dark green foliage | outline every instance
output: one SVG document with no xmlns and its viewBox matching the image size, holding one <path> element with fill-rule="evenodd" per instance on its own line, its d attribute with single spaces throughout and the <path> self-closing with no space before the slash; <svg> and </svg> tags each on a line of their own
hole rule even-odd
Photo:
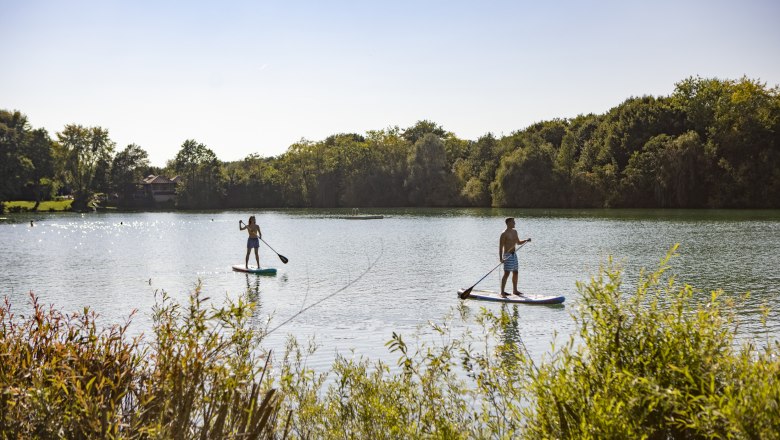
<svg viewBox="0 0 780 440">
<path fill-rule="evenodd" d="M 26 186 L 31 190 L 33 199 L 39 204 L 42 200 L 51 198 L 54 187 L 53 183 L 54 169 L 54 164 L 52 154 L 53 143 L 45 129 L 35 129 L 28 133 L 27 140 L 26 157 L 30 160 L 32 167 L 27 177 Z"/>
<path fill-rule="evenodd" d="M 22 154 L 25 135 L 29 128 L 26 116 L 17 111 L 13 112 L 2 110 L 0 114 L 0 202 L 7 201 L 18 192 L 19 184 L 23 179 L 23 175 L 28 172 L 32 165 L 30 160 Z"/>
<path fill-rule="evenodd" d="M 445 130 L 439 125 L 432 121 L 426 120 L 420 120 L 415 125 L 404 130 L 401 135 L 405 140 L 411 144 L 415 144 L 419 140 L 427 134 L 431 134 L 442 139 L 447 134 Z"/>
<path fill-rule="evenodd" d="M 408 175 L 405 185 L 409 195 L 409 201 L 412 206 L 446 206 L 450 204 L 455 186 L 453 177 L 447 166 L 447 161 L 444 143 L 438 136 L 432 133 L 427 133 L 418 139 L 414 144 L 410 152 L 408 160 Z"/>
<path fill-rule="evenodd" d="M 711 164 L 708 175 L 709 193 L 707 204 L 712 207 L 776 207 L 780 196 L 780 186 L 778 168 L 780 160 L 780 91 L 777 86 L 768 89 L 764 83 L 744 78 L 738 81 L 695 78 L 690 78 L 678 84 L 672 99 L 683 109 L 687 126 L 698 133 L 706 148 Z"/>
<path fill-rule="evenodd" d="M 123 150 L 114 157 L 110 169 L 110 175 L 111 189 L 117 193 L 119 197 L 120 204 L 130 204 L 136 190 L 136 186 L 144 176 L 144 172 L 148 170 L 149 166 L 148 153 L 139 146 L 135 144 L 130 144 Z"/>
<path fill-rule="evenodd" d="M 502 158 L 493 186 L 493 206 L 502 206 L 531 207 L 544 206 L 556 206 L 560 204 L 564 196 L 554 171 L 555 151 L 553 146 L 548 143 L 540 143 L 541 139 L 532 141 L 526 146 L 517 149 L 510 154 Z"/>
<path fill-rule="evenodd" d="M 52 156 L 53 143 L 45 129 L 30 129 L 26 116 L 17 111 L 11 112 L 0 110 L 0 212 L 2 212 L 2 202 L 10 200 L 34 200 L 37 204 L 43 199 L 50 198 L 54 189 L 54 168 Z"/>
<path fill-rule="evenodd" d="M 75 210 L 84 210 L 96 192 L 107 189 L 109 167 L 115 144 L 109 137 L 108 130 L 100 127 L 86 127 L 74 124 L 65 126 L 62 132 L 57 133 L 58 142 L 55 146 L 54 153 L 61 177 L 64 183 L 72 188 L 74 195 L 74 199 L 72 207 Z"/>
<path fill-rule="evenodd" d="M 656 136 L 646 143 L 643 150 L 634 152 L 623 174 L 624 176 L 621 182 L 622 194 L 625 199 L 622 204 L 627 206 L 644 207 L 681 208 L 685 207 L 694 208 L 705 207 L 708 199 L 707 191 L 708 187 L 706 180 L 711 161 L 706 155 L 705 148 L 696 132 L 691 131 L 677 137 L 662 135 Z"/>
<path fill-rule="evenodd" d="M 271 160 L 252 155 L 241 161 L 224 164 L 226 193 L 225 206 L 229 208 L 262 207 L 275 207 L 286 206 L 282 193 L 282 174 L 274 165 Z"/>
<path fill-rule="evenodd" d="M 192 140 L 186 140 L 183 144 L 177 155 L 169 165 L 182 179 L 176 186 L 177 197 L 176 206 L 184 209 L 221 207 L 223 199 L 223 180 L 221 172 L 221 165 L 214 152 L 204 145 Z"/>
<path fill-rule="evenodd" d="M 212 150 L 192 140 L 186 141 L 166 171 L 181 174 L 177 204 L 181 208 L 298 207 L 464 206 L 531 207 L 780 208 L 780 89 L 746 78 L 738 80 L 703 79 L 696 77 L 680 81 L 670 97 L 631 97 L 602 115 L 581 115 L 574 118 L 543 121 L 499 138 L 489 133 L 474 141 L 461 139 L 433 121 L 422 120 L 405 129 L 394 127 L 385 130 L 331 135 L 321 141 L 300 140 L 279 157 L 263 158 L 251 154 L 243 162 L 221 163 Z M 93 192 L 108 192 L 108 166 L 113 145 L 104 129 L 70 125 L 58 134 L 61 144 L 48 148 L 45 132 L 31 131 L 23 114 L 3 111 L 0 116 L 0 201 L 21 195 L 25 188 L 37 199 L 62 185 L 76 191 L 78 210 Z M 111 188 L 127 196 L 130 178 L 121 154 L 114 158 Z M 49 152 L 54 151 L 60 180 L 52 179 Z"/>
<path fill-rule="evenodd" d="M 468 154 L 463 158 L 458 159 L 453 166 L 453 171 L 457 180 L 463 202 L 467 205 L 474 206 L 489 206 L 491 202 L 490 184 L 494 180 L 498 164 L 498 141 L 492 133 L 488 133 L 477 140 L 466 145 L 465 150 Z"/>
</svg>

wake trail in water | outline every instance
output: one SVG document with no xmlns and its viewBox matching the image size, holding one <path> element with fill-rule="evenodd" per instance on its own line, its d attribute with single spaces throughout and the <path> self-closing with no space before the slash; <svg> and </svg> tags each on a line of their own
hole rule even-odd
<svg viewBox="0 0 780 440">
<path fill-rule="evenodd" d="M 305 312 L 331 298 L 347 289 L 363 278 L 367 274 L 371 271 L 381 258 L 383 255 L 384 249 L 383 242 L 380 247 L 380 251 L 376 258 L 372 261 L 369 260 L 369 264 L 364 271 L 353 280 L 349 281 L 346 285 L 332 293 L 327 295 L 319 300 L 304 308 L 277 326 L 267 332 L 265 335 L 269 335 L 288 323 L 292 321 Z"/>
</svg>

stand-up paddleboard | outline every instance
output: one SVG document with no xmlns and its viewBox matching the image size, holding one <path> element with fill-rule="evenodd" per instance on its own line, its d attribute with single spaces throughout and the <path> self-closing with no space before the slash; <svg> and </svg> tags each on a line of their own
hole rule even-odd
<svg viewBox="0 0 780 440">
<path fill-rule="evenodd" d="M 250 266 L 247 268 L 241 265 L 233 265 L 232 268 L 235 271 L 247 273 L 251 273 L 263 275 L 275 275 L 277 271 L 277 268 L 265 267 L 260 267 Z"/>
<path fill-rule="evenodd" d="M 466 299 L 510 303 L 538 305 L 562 304 L 565 300 L 565 296 L 553 296 L 530 294 L 523 294 L 520 296 L 511 294 L 505 298 L 501 296 L 498 292 L 479 290 L 473 290 Z M 464 288 L 457 292 L 459 299 Z"/>
</svg>

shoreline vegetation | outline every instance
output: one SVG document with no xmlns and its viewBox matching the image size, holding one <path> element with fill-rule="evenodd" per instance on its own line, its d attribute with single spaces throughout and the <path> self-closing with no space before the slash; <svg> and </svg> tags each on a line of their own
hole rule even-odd
<svg viewBox="0 0 780 440">
<path fill-rule="evenodd" d="M 408 342 L 394 332 L 386 347 L 399 358 L 395 367 L 365 358 L 336 358 L 329 372 L 314 372 L 305 361 L 314 348 L 300 345 L 292 335 L 282 356 L 261 349 L 266 328 L 258 328 L 253 306 L 242 299 L 215 306 L 195 288 L 187 304 L 178 304 L 162 293 L 154 309 L 151 337 L 129 338 L 125 332 L 130 322 L 99 330 L 95 315 L 88 310 L 68 315 L 32 300 L 32 314 L 14 312 L 7 299 L 0 311 L 0 436 L 4 438 L 343 438 L 581 438 L 780 438 L 780 342 L 767 331 L 737 345 L 734 339 L 739 323 L 733 312 L 733 300 L 722 299 L 718 291 L 705 293 L 675 281 L 669 266 L 676 253 L 676 245 L 662 258 L 656 271 L 642 273 L 633 292 L 623 290 L 621 268 L 610 258 L 589 282 L 578 284 L 578 305 L 572 313 L 578 331 L 537 363 L 529 357 L 517 327 L 517 317 L 503 309 L 497 315 L 484 309 L 472 317 L 464 306 L 431 325 L 438 342 Z M 459 319 L 477 323 L 476 329 L 455 335 L 449 323 Z M 757 318 L 766 325 L 767 308 Z"/>
<path fill-rule="evenodd" d="M 312 208 L 439 207 L 580 208 L 780 208 L 780 88 L 744 77 L 737 80 L 691 77 L 677 83 L 671 95 L 631 97 L 605 113 L 542 121 L 503 136 L 487 133 L 475 140 L 462 139 L 433 121 L 423 120 L 405 129 L 397 126 L 365 132 L 334 134 L 320 141 L 300 140 L 276 158 L 251 154 L 239 161 L 222 162 L 210 147 L 191 139 L 184 141 L 175 157 L 162 168 L 150 166 L 146 150 L 133 143 L 118 152 L 107 128 L 68 124 L 52 138 L 45 129 L 34 129 L 20 111 L 0 110 L 0 213 L 8 200 L 51 200 L 57 195 L 73 195 L 72 210 L 85 211 L 96 204 L 127 209 L 155 209 L 155 202 L 139 197 L 138 182 L 150 175 L 176 176 L 175 203 L 165 204 L 166 209 Z"/>
</svg>

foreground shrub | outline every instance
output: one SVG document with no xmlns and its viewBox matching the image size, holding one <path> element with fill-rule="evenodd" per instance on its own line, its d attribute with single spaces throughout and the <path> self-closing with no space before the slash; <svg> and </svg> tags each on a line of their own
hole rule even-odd
<svg viewBox="0 0 780 440">
<path fill-rule="evenodd" d="M 588 284 L 578 284 L 580 299 L 574 316 L 579 332 L 537 364 L 528 355 L 517 327 L 519 318 L 516 307 L 504 307 L 498 316 L 483 309 L 476 318 L 479 331 L 453 335 L 448 321 L 430 327 L 441 338 L 435 343 L 418 342 L 411 347 L 396 333 L 387 345 L 400 356 L 397 367 L 361 358 L 338 357 L 330 374 L 318 374 L 306 367 L 306 357 L 313 352 L 290 339 L 278 382 L 285 398 L 284 407 L 293 413 L 291 434 L 297 438 L 569 438 L 573 439 L 780 438 L 780 347 L 777 340 L 767 340 L 761 349 L 752 341 L 737 346 L 733 338 L 737 329 L 731 300 L 722 300 L 718 291 L 703 298 L 688 285 L 679 285 L 667 274 L 674 247 L 652 274 L 642 274 L 633 294 L 623 292 L 621 269 L 610 260 Z M 461 319 L 467 319 L 465 307 L 460 307 Z"/>
<path fill-rule="evenodd" d="M 474 439 L 488 438 L 575 439 L 780 438 L 780 344 L 768 334 L 760 344 L 754 339 L 736 345 L 737 320 L 732 312 L 734 300 L 723 300 L 720 291 L 705 295 L 667 275 L 674 247 L 653 273 L 641 274 L 633 293 L 624 293 L 621 269 L 610 260 L 588 284 L 578 284 L 579 296 L 574 318 L 579 331 L 539 361 L 529 358 L 519 328 L 521 308 L 507 305 L 497 315 L 483 309 L 473 318 L 462 302 L 457 313 L 431 326 L 426 339 L 410 344 L 395 332 L 387 345 L 399 357 L 396 365 L 345 356 L 338 357 L 330 372 L 316 372 L 307 367 L 307 359 L 315 350 L 313 343 L 303 347 L 292 337 L 274 375 L 255 353 L 262 331 L 251 328 L 252 305 L 239 300 L 219 309 L 207 308 L 197 288 L 185 307 L 162 295 L 153 313 L 153 342 L 127 336 L 128 324 L 97 331 L 93 312 L 67 315 L 40 306 L 33 296 L 33 315 L 15 317 L 7 301 L 0 309 L 0 426 L 1 438 L 270 438 L 274 437 L 402 439 L 407 438 Z M 451 323 L 458 318 L 474 324 L 461 334 L 454 334 Z"/>
<path fill-rule="evenodd" d="M 206 308 L 198 287 L 192 295 L 186 308 L 174 302 L 164 294 L 155 309 L 153 324 L 154 341 L 146 346 L 140 338 L 128 338 L 128 323 L 98 331 L 95 314 L 88 309 L 68 316 L 52 308 L 44 308 L 32 295 L 32 315 L 15 317 L 7 298 L 0 310 L 0 437 L 5 439 L 28 438 L 150 438 L 173 439 L 273 438 L 280 400 L 275 391 L 264 385 L 265 364 L 256 358 L 252 349 L 259 333 L 248 324 L 253 307 L 240 300 L 222 308 Z"/>
<path fill-rule="evenodd" d="M 611 263 L 587 285 L 580 285 L 581 301 L 577 320 L 581 344 L 575 345 L 573 339 L 556 357 L 556 362 L 540 366 L 530 383 L 533 406 L 524 412 L 528 419 L 526 434 L 535 438 L 733 438 L 780 438 L 780 365 L 778 340 L 770 341 L 760 350 L 751 341 L 738 348 L 734 342 L 736 326 L 733 300 L 720 300 L 721 292 L 712 292 L 706 303 L 695 299 L 695 290 L 689 285 L 678 286 L 673 277 L 665 277 L 672 251 L 662 260 L 658 270 L 648 275 L 642 274 L 634 295 L 625 295 L 622 290 L 620 271 Z"/>
</svg>

